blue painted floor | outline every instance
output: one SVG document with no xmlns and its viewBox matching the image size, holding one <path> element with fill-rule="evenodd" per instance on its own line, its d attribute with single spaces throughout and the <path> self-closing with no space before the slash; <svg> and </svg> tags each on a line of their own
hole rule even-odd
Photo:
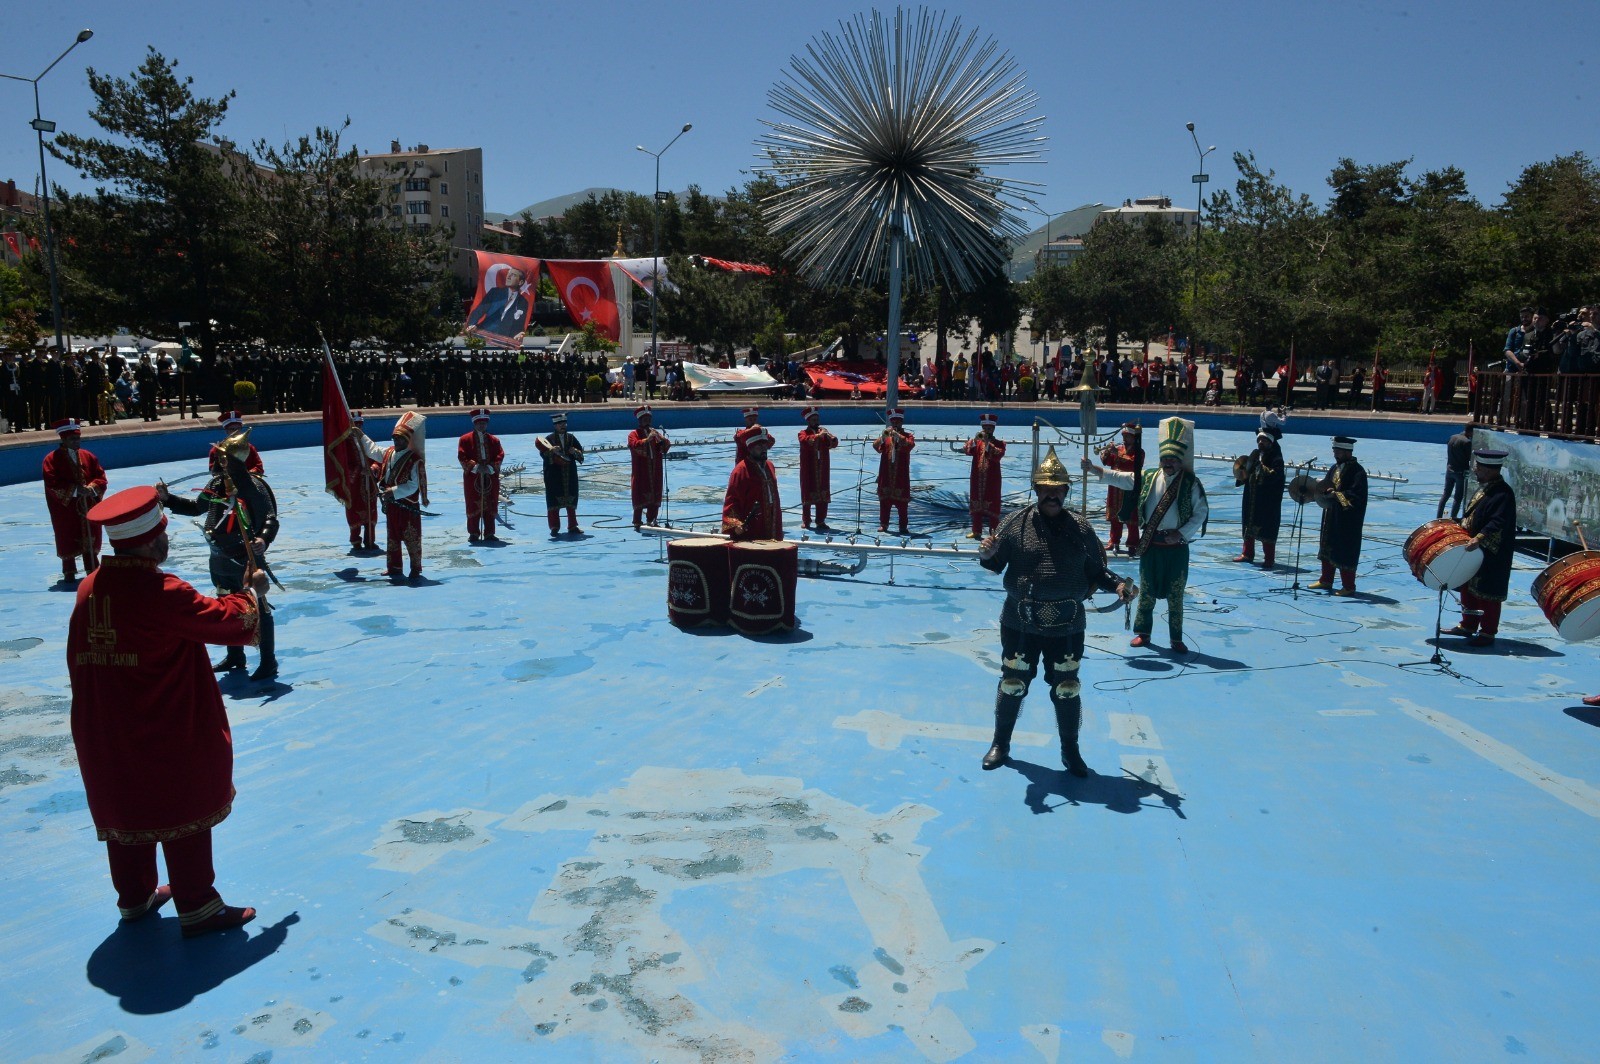
<svg viewBox="0 0 1600 1064">
<path fill-rule="evenodd" d="M 261 911 L 246 933 L 182 943 L 171 914 L 122 931 L 72 755 L 63 659 L 70 595 L 48 589 L 57 570 L 38 486 L 0 488 L 0 826 L 7 856 L 0 878 L 0 1059 L 7 1061 L 446 1061 L 1361 1060 L 1594 1060 L 1600 1033 L 1591 987 L 1600 934 L 1592 893 L 1600 877 L 1600 716 L 1578 701 L 1599 687 L 1593 646 L 1561 644 L 1526 593 L 1538 563 L 1520 557 L 1497 651 L 1470 651 L 1447 639 L 1450 674 L 1427 665 L 1437 600 L 1403 566 L 1400 543 L 1434 512 L 1443 446 L 1364 442 L 1367 467 L 1411 478 L 1392 493 L 1376 484 L 1357 599 L 1289 592 L 1290 576 L 1236 566 L 1238 497 L 1226 464 L 1201 464 L 1216 516 L 1194 555 L 1186 627 L 1191 657 L 1128 648 L 1121 608 L 1091 615 L 1083 747 L 1096 776 L 1079 782 L 1061 772 L 1043 683 L 1027 701 L 1011 768 L 982 773 L 997 671 L 999 580 L 969 561 L 871 562 L 859 576 L 800 581 L 801 631 L 775 639 L 680 631 L 667 624 L 661 545 L 629 528 L 625 455 L 595 455 L 585 471 L 583 540 L 549 540 L 538 495 L 521 494 L 506 547 L 468 547 L 448 444 L 436 441 L 424 587 L 390 586 L 377 558 L 351 556 L 315 450 L 264 455 L 285 516 L 277 550 L 281 682 L 262 688 L 227 680 L 239 801 L 215 838 L 224 897 Z M 721 444 L 669 464 L 673 523 L 714 521 L 732 450 Z M 913 456 L 923 500 L 965 491 L 965 460 L 927 442 Z M 835 453 L 833 525 L 854 527 L 859 445 Z M 169 568 L 204 587 L 204 543 L 179 519 Z M 919 501 L 912 525 L 967 547 L 964 514 Z M 195 463 L 112 471 L 112 489 L 195 472 Z M 1231 455 L 1249 446 L 1244 433 L 1205 432 L 1200 450 Z M 1289 436 L 1289 458 L 1327 457 L 1325 437 Z M 537 466 L 530 437 L 506 437 L 509 456 Z M 1315 579 L 1315 525 L 1305 540 L 1302 583 Z M 1015 448 L 1009 487 L 1026 484 L 1026 448 Z"/>
</svg>

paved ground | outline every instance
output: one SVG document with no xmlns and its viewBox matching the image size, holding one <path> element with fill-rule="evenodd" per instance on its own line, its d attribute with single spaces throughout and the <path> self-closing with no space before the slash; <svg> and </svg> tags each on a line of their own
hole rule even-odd
<svg viewBox="0 0 1600 1064">
<path fill-rule="evenodd" d="M 1188 657 L 1128 648 L 1120 608 L 1091 616 L 1083 747 L 1097 775 L 1080 782 L 1060 772 L 1046 692 L 1030 695 L 1012 767 L 980 772 L 997 667 L 998 580 L 967 561 L 872 562 L 856 577 L 800 581 L 801 630 L 780 639 L 680 631 L 667 624 L 660 547 L 623 526 L 627 472 L 614 453 L 585 470 L 585 539 L 550 541 L 532 497 L 503 548 L 466 545 L 458 493 L 437 442 L 425 585 L 390 586 L 377 559 L 346 555 L 342 517 L 322 492 L 315 450 L 264 455 L 286 516 L 279 546 L 281 683 L 227 682 L 240 800 L 217 834 L 219 880 L 228 900 L 261 909 L 249 932 L 184 943 L 171 916 L 121 931 L 67 736 L 63 642 L 71 596 L 49 588 L 56 569 L 35 484 L 1 488 L 0 831 L 4 838 L 0 1060 L 565 1060 L 1376 1060 L 1591 1059 L 1600 1034 L 1589 992 L 1600 929 L 1589 895 L 1596 880 L 1600 719 L 1578 703 L 1597 684 L 1592 646 L 1560 644 L 1526 593 L 1538 564 L 1521 558 L 1498 652 L 1448 647 L 1450 672 L 1427 666 L 1436 600 L 1401 564 L 1403 537 L 1432 513 L 1440 446 L 1364 442 L 1368 465 L 1412 478 L 1373 502 L 1358 599 L 1292 593 L 1292 577 L 1235 566 L 1238 498 L 1224 464 L 1202 465 L 1217 515 L 1196 553 L 1187 608 Z M 915 526 L 955 542 L 962 515 L 936 505 L 966 490 L 962 460 L 928 441 L 917 450 Z M 723 445 L 670 465 L 674 522 L 712 520 L 729 458 Z M 838 452 L 834 524 L 853 528 L 859 448 Z M 199 532 L 175 521 L 173 570 L 204 582 Z M 194 472 L 195 463 L 115 472 L 116 485 Z M 1233 455 L 1246 435 L 1210 431 L 1200 449 Z M 1290 459 L 1325 455 L 1323 437 L 1289 436 Z M 512 460 L 534 458 L 528 437 L 506 438 Z"/>
</svg>

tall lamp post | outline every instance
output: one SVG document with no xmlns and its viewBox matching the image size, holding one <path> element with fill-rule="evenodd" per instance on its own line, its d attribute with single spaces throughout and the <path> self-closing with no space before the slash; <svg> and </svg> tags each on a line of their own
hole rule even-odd
<svg viewBox="0 0 1600 1064">
<path fill-rule="evenodd" d="M 657 338 L 658 334 L 657 309 L 659 282 L 659 209 L 663 196 L 660 186 L 660 168 L 661 156 L 683 135 L 692 130 L 692 124 L 686 123 L 676 135 L 660 150 L 653 152 L 641 145 L 636 146 L 637 150 L 652 156 L 655 161 L 655 187 L 652 205 L 652 262 L 651 285 L 651 337 L 650 358 L 653 363 L 658 357 Z"/>
<path fill-rule="evenodd" d="M 52 312 L 56 345 L 61 352 L 65 351 L 59 289 L 57 256 L 50 214 L 49 190 L 45 164 L 44 134 L 55 132 L 55 122 L 42 119 L 40 106 L 39 81 L 75 48 L 93 37 L 93 30 L 85 29 L 78 33 L 73 43 L 36 77 L 30 78 L 0 73 L 0 78 L 25 82 L 32 84 L 35 101 L 35 118 L 30 124 L 37 134 L 39 155 L 41 200 L 48 264 Z"/>
<path fill-rule="evenodd" d="M 1214 144 L 1202 150 L 1199 145 L 1194 123 L 1189 121 L 1185 127 L 1190 133 L 1196 149 L 1199 162 L 1199 172 L 1190 178 L 1197 188 L 1197 211 L 1195 235 L 1195 260 L 1193 290 L 1193 300 L 1198 303 L 1201 264 L 1200 257 L 1200 247 L 1201 221 L 1203 213 L 1203 201 L 1204 185 L 1209 179 L 1205 172 L 1205 157 L 1217 149 Z"/>
</svg>

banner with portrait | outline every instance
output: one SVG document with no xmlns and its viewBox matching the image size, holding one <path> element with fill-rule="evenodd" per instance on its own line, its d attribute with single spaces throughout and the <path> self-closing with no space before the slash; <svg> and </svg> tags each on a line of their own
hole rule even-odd
<svg viewBox="0 0 1600 1064">
<path fill-rule="evenodd" d="M 522 337 L 530 328 L 540 272 L 540 259 L 476 251 L 475 255 L 478 284 L 474 301 L 468 311 L 463 330 L 463 335 L 480 337 L 489 348 L 520 349 Z"/>
<path fill-rule="evenodd" d="M 1593 547 L 1600 538 L 1600 449 L 1590 443 L 1566 441 L 1501 432 L 1479 428 L 1473 434 L 1474 449 L 1502 449 L 1509 452 L 1501 473 L 1516 495 L 1518 527 L 1573 544 L 1580 543 L 1578 528 Z M 1476 489 L 1469 481 L 1468 494 Z"/>
</svg>

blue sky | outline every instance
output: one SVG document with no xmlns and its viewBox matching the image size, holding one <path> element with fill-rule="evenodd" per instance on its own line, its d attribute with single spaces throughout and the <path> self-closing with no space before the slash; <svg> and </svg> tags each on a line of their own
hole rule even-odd
<svg viewBox="0 0 1600 1064">
<path fill-rule="evenodd" d="M 662 185 L 717 193 L 746 180 L 770 85 L 811 38 L 868 7 L 826 0 L 784 4 L 745 0 L 485 5 L 264 0 L 253 4 L 171 2 L 26 4 L 18 2 L 6 17 L 0 71 L 32 77 L 86 26 L 96 33 L 41 83 L 44 114 L 66 130 L 92 132 L 85 68 L 125 75 L 141 62 L 147 44 L 178 60 L 202 95 L 238 90 L 223 132 L 237 142 L 276 141 L 350 117 L 350 136 L 363 150 L 386 151 L 390 141 L 484 148 L 487 209 L 503 212 L 592 185 L 651 191 L 654 164 L 633 146 L 662 147 L 686 121 L 695 125 L 663 158 Z M 1038 200 L 1051 211 L 1155 193 L 1192 203 L 1195 151 L 1183 124 L 1194 121 L 1203 146 L 1218 145 L 1206 168 L 1231 182 L 1231 152 L 1245 149 L 1297 190 L 1326 201 L 1325 175 L 1342 155 L 1367 164 L 1412 158 L 1414 171 L 1459 165 L 1479 200 L 1493 204 L 1525 164 L 1594 146 L 1600 98 L 1600 4 L 1593 0 L 1311 3 L 1144 0 L 1097 4 L 962 0 L 941 7 L 999 43 L 1025 70 L 1049 138 L 1043 164 L 1009 168 L 1012 176 L 1043 183 Z M 38 170 L 29 86 L 0 81 L 0 176 L 32 189 Z M 75 189 L 87 186 L 53 159 L 52 180 Z"/>
</svg>

